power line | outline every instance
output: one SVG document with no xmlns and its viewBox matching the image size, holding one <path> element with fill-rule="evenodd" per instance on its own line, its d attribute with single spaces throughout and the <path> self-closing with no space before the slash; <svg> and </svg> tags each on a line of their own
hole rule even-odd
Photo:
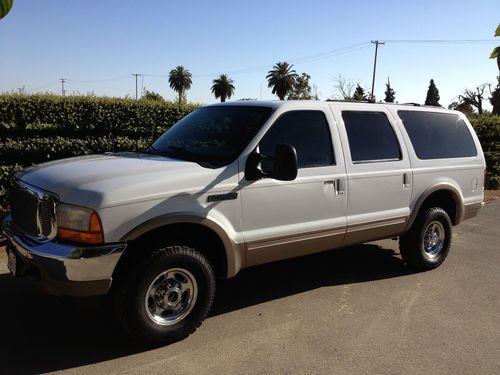
<svg viewBox="0 0 500 375">
<path fill-rule="evenodd" d="M 297 64 L 307 62 L 316 61 L 322 59 L 328 58 L 352 52 L 369 46 L 370 42 L 364 41 L 366 42 L 357 43 L 352 45 L 331 50 L 303 57 L 293 59 L 289 59 L 290 63 Z M 271 68 L 274 64 L 267 64 L 263 65 L 240 69 L 226 71 L 226 73 L 232 75 L 239 74 L 252 73 L 264 70 Z M 194 78 L 203 78 L 216 76 L 220 73 L 204 73 L 202 74 L 198 74 L 191 76 Z M 156 74 L 152 74 L 144 73 L 143 75 L 147 77 L 160 78 L 168 78 L 168 75 Z"/>
<path fill-rule="evenodd" d="M 372 42 L 376 45 L 376 55 L 377 53 L 378 45 L 384 44 L 382 43 L 375 44 L 378 41 L 366 41 L 322 52 L 306 56 L 287 60 L 293 64 L 298 64 L 325 59 L 340 55 L 349 53 L 369 47 Z M 498 40 L 492 39 L 391 39 L 386 39 L 384 43 L 389 44 L 470 44 L 493 43 L 498 43 Z M 62 78 L 31 90 L 35 91 L 53 84 L 58 81 L 61 81 L 61 94 L 64 96 L 66 92 L 63 85 L 67 82 L 83 84 L 89 84 L 103 82 L 115 81 L 127 79 L 128 75 L 119 76 L 95 80 L 79 80 Z M 254 73 L 271 68 L 273 64 L 267 64 L 258 66 L 226 71 L 227 74 L 235 75 L 239 74 Z M 134 73 L 136 88 L 136 100 L 138 97 L 138 77 L 142 76 L 141 86 L 144 87 L 144 77 L 161 78 L 167 78 L 170 76 L 161 74 Z M 220 73 L 193 74 L 193 78 L 215 77 Z M 376 60 L 377 56 L 375 56 L 374 67 L 374 72 L 372 82 L 372 95 L 373 95 L 376 65 Z"/>
<path fill-rule="evenodd" d="M 59 82 L 59 79 L 57 79 L 45 84 L 37 86 L 33 88 L 31 88 L 31 91 L 37 91 L 41 89 L 46 88 L 46 87 L 54 85 Z"/>
<path fill-rule="evenodd" d="M 87 87 L 104 89 L 115 90 L 121 90 L 121 88 L 117 87 L 113 87 L 107 86 L 97 85 L 90 83 L 77 83 L 70 81 L 72 82 L 72 86 L 83 86 Z"/>
<path fill-rule="evenodd" d="M 130 77 L 127 75 L 123 75 L 125 76 L 121 76 L 110 78 L 95 80 L 81 80 L 67 79 L 67 81 L 82 83 L 93 83 L 106 82 L 120 80 L 128 79 Z"/>
<path fill-rule="evenodd" d="M 359 43 L 315 54 L 288 60 L 291 64 L 296 64 L 315 61 L 332 57 L 352 52 L 366 48 L 370 45 L 370 41 L 365 41 Z M 484 43 L 498 43 L 498 40 L 490 39 L 454 39 L 419 40 L 415 39 L 416 40 L 393 39 L 395 40 L 385 40 L 384 43 L 405 44 L 403 43 L 424 44 L 461 44 Z M 246 68 L 226 71 L 227 73 L 232 75 L 249 73 L 253 73 L 271 68 L 273 64 L 268 64 Z M 203 78 L 217 76 L 219 73 L 204 73 L 193 75 L 193 78 Z M 144 74 L 144 76 L 156 78 L 168 78 L 168 75 L 156 74 Z"/>
</svg>

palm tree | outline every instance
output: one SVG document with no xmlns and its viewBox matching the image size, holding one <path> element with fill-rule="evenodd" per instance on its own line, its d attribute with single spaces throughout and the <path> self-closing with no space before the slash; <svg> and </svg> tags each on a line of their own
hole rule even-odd
<svg viewBox="0 0 500 375">
<path fill-rule="evenodd" d="M 218 78 L 213 80 L 213 84 L 211 88 L 212 93 L 214 94 L 216 99 L 219 98 L 221 99 L 221 102 L 225 102 L 226 98 L 230 98 L 234 93 L 235 88 L 233 84 L 233 80 L 229 78 L 226 74 L 221 74 Z"/>
<path fill-rule="evenodd" d="M 273 69 L 269 71 L 266 77 L 268 80 L 268 87 L 272 88 L 272 93 L 277 95 L 280 100 L 284 100 L 285 96 L 292 90 L 295 84 L 296 79 L 298 78 L 298 74 L 292 69 L 293 65 L 290 65 L 286 62 L 279 62 L 273 66 Z"/>
<path fill-rule="evenodd" d="M 178 99 L 180 105 L 186 100 L 185 94 L 187 90 L 189 90 L 192 84 L 192 78 L 191 80 L 192 75 L 189 71 L 182 66 L 177 66 L 176 68 L 171 70 L 169 74 L 169 83 L 171 88 L 178 93 Z"/>
</svg>

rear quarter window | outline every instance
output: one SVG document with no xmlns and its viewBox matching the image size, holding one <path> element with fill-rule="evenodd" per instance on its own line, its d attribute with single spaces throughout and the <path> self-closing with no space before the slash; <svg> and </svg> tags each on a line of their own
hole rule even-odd
<svg viewBox="0 0 500 375">
<path fill-rule="evenodd" d="M 462 118 L 456 114 L 448 113 L 413 111 L 409 111 L 399 110 L 398 115 L 401 119 L 410 139 L 416 154 L 419 159 L 434 159 L 449 158 L 472 157 L 477 155 L 477 151 L 474 141 L 466 124 Z"/>
</svg>

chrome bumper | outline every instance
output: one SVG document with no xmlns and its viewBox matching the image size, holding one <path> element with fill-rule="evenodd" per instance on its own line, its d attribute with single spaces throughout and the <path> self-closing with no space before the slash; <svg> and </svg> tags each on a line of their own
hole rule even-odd
<svg viewBox="0 0 500 375">
<path fill-rule="evenodd" d="M 2 231 L 7 238 L 7 246 L 9 250 L 14 252 L 20 262 L 20 268 L 19 276 L 26 276 L 32 278 L 50 293 L 58 295 L 83 296 L 103 295 L 108 293 L 111 286 L 113 272 L 126 246 L 126 243 L 106 244 L 98 246 L 83 246 L 64 243 L 54 240 L 46 242 L 37 242 L 15 229 L 10 215 L 2 222 Z"/>
</svg>

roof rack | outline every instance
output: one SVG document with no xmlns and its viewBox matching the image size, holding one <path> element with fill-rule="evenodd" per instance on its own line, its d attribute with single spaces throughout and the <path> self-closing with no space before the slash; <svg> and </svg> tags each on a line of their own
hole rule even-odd
<svg viewBox="0 0 500 375">
<path fill-rule="evenodd" d="M 426 106 L 419 103 L 413 102 L 401 103 L 385 102 L 379 101 L 381 102 L 377 102 L 370 100 L 354 100 L 334 99 L 327 99 L 324 101 L 329 102 L 333 102 L 350 103 L 354 103 L 375 104 L 393 105 L 408 106 L 423 107 Z"/>
<path fill-rule="evenodd" d="M 329 102 L 336 102 L 353 103 L 376 103 L 375 101 L 371 100 L 354 100 L 336 99 L 327 99 L 324 101 Z"/>
</svg>

